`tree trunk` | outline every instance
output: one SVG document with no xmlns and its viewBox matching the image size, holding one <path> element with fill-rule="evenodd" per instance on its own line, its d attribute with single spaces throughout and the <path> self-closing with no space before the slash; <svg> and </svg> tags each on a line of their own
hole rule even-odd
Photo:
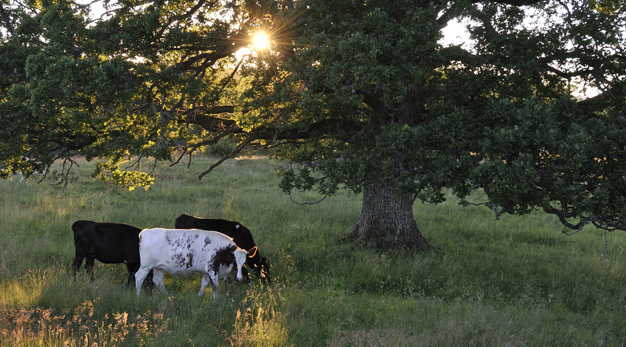
<svg viewBox="0 0 626 347">
<path fill-rule="evenodd" d="M 437 249 L 428 243 L 418 228 L 412 212 L 413 200 L 412 195 L 399 192 L 396 188 L 377 183 L 366 185 L 363 191 L 363 203 L 361 212 L 358 220 L 346 237 L 356 245 L 371 247 L 379 249 L 410 249 L 422 251 Z"/>
</svg>

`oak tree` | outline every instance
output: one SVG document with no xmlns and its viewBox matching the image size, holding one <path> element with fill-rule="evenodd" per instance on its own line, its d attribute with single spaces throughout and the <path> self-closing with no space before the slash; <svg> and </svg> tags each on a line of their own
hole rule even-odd
<svg viewBox="0 0 626 347">
<path fill-rule="evenodd" d="M 626 4 L 616 0 L 574 1 L 504 0 L 422 1 L 340 0 L 324 1 L 103 1 L 106 10 L 99 18 L 89 17 L 88 6 L 65 1 L 16 2 L 3 0 L 0 11 L 3 29 L 2 68 L 5 77 L 2 83 L 1 116 L 10 129 L 1 133 L 0 159 L 6 173 L 50 164 L 60 158 L 71 164 L 75 155 L 101 159 L 97 175 L 131 187 L 152 182 L 148 173 L 136 170 L 144 157 L 175 161 L 208 145 L 230 137 L 239 144 L 200 176 L 247 147 L 263 146 L 289 165 L 280 172 L 282 190 L 307 189 L 331 195 L 341 188 L 363 193 L 362 212 L 348 236 L 354 243 L 381 248 L 433 249 L 420 231 L 413 216 L 414 200 L 440 203 L 450 191 L 464 201 L 474 190 L 483 189 L 486 203 L 499 213 L 526 213 L 537 208 L 556 215 L 567 228 L 579 229 L 590 223 L 605 230 L 626 229 L 626 58 Z M 271 47 L 237 60 L 235 52 L 250 43 L 250 34 L 261 29 L 271 34 Z M 470 37 L 462 44 L 446 43 L 442 32 L 453 19 L 465 23 Z M 124 171 L 118 164 L 131 158 L 134 165 Z M 584 92 L 594 91 L 598 95 L 585 97 Z"/>
</svg>

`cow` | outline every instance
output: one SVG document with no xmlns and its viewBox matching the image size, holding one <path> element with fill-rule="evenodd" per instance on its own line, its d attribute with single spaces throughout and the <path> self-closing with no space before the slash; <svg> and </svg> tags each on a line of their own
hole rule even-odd
<svg viewBox="0 0 626 347">
<path fill-rule="evenodd" d="M 175 227 L 179 229 L 200 229 L 217 231 L 231 237 L 237 246 L 248 251 L 248 256 L 246 263 L 253 271 L 257 277 L 263 281 L 267 280 L 269 282 L 271 279 L 269 267 L 266 258 L 261 256 L 255 243 L 250 230 L 238 222 L 221 219 L 207 219 L 190 216 L 182 213 L 175 221 Z M 248 271 L 244 267 L 243 272 L 251 286 L 251 280 Z"/>
<path fill-rule="evenodd" d="M 79 220 L 73 223 L 72 228 L 74 234 L 75 254 L 75 258 L 72 264 L 73 275 L 74 279 L 82 264 L 84 258 L 86 258 L 85 269 L 91 280 L 94 280 L 93 272 L 94 260 L 96 259 L 103 263 L 123 263 L 127 266 L 128 273 L 127 286 L 131 286 L 135 284 L 134 277 L 136 272 L 140 267 L 139 244 L 138 236 L 142 229 L 127 224 L 109 223 L 101 223 L 84 220 Z"/>
<path fill-rule="evenodd" d="M 139 247 L 141 266 L 136 275 L 136 294 L 140 295 L 141 286 L 150 269 L 154 271 L 153 282 L 162 292 L 166 293 L 163 278 L 165 272 L 176 274 L 186 274 L 199 271 L 203 274 L 201 287 L 198 295 L 202 296 L 206 287 L 210 281 L 213 292 L 213 299 L 217 298 L 218 281 L 220 277 L 225 278 L 235 264 L 237 269 L 236 276 L 238 281 L 242 281 L 242 268 L 246 260 L 247 252 L 236 245 L 231 238 L 218 232 L 195 229 L 170 229 L 156 228 L 152 229 L 144 229 L 139 235 L 140 242 Z"/>
</svg>

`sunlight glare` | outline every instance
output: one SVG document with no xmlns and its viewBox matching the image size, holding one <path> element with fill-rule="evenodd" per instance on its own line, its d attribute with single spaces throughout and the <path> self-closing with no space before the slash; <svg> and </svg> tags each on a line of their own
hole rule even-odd
<svg viewBox="0 0 626 347">
<path fill-rule="evenodd" d="M 253 45 L 256 50 L 263 50 L 267 49 L 270 43 L 269 37 L 268 36 L 265 32 L 261 31 L 254 34 L 252 40 Z"/>
<path fill-rule="evenodd" d="M 244 48 L 240 48 L 235 54 L 236 60 L 238 61 L 242 60 L 243 57 L 248 55 L 251 54 L 252 51 L 247 47 L 242 47 Z"/>
</svg>

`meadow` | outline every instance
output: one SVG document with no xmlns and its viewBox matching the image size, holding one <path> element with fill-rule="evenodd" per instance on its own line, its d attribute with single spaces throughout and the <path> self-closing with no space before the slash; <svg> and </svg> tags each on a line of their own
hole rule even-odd
<svg viewBox="0 0 626 347">
<path fill-rule="evenodd" d="M 155 184 L 149 189 L 123 190 L 90 178 L 93 164 L 82 161 L 65 190 L 51 181 L 0 182 L 0 346 L 519 346 L 626 346 L 626 240 L 623 232 L 609 232 L 606 247 L 604 233 L 589 227 L 571 237 L 561 233 L 562 227 L 554 217 L 538 212 L 524 216 L 504 215 L 496 222 L 493 212 L 483 207 L 463 207 L 453 198 L 440 205 L 415 203 L 414 212 L 421 231 L 441 251 L 426 253 L 399 251 L 382 252 L 337 242 L 359 216 L 360 196 L 345 191 L 314 205 L 298 205 L 279 190 L 276 172 L 284 164 L 263 158 L 230 160 L 200 181 L 196 176 L 215 159 L 197 156 L 190 168 L 158 164 Z M 270 262 L 274 281 L 266 286 L 255 280 L 253 287 L 232 280 L 220 284 L 219 297 L 213 301 L 210 287 L 202 298 L 196 295 L 200 285 L 199 276 L 166 276 L 167 294 L 158 293 L 137 295 L 125 287 L 126 271 L 124 264 L 106 265 L 96 261 L 94 282 L 90 282 L 82 267 L 75 282 L 70 274 L 74 251 L 71 223 L 80 219 L 126 223 L 141 227 L 173 227 L 176 216 L 182 213 L 206 217 L 238 220 L 252 231 L 260 251 Z M 294 200 L 311 201 L 320 198 L 312 193 L 295 193 Z"/>
</svg>

